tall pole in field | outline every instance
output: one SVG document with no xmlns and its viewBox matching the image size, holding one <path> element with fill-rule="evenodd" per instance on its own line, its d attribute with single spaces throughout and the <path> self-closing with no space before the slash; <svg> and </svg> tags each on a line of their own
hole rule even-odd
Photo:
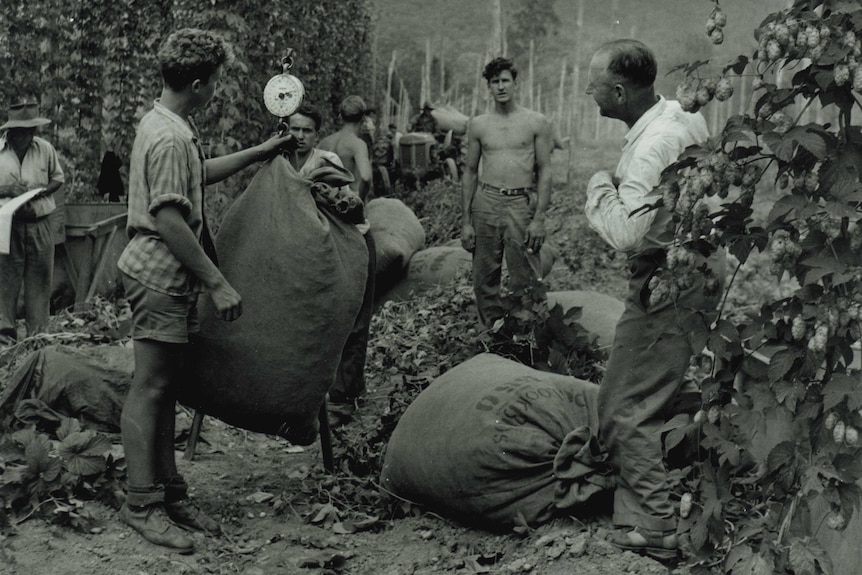
<svg viewBox="0 0 862 575">
<path fill-rule="evenodd" d="M 439 55 L 439 71 L 440 75 L 439 82 L 439 90 L 440 100 L 442 104 L 448 104 L 448 97 L 446 93 L 445 80 L 445 76 L 444 53 L 442 46 Z"/>
<path fill-rule="evenodd" d="M 396 58 L 396 51 L 393 50 L 391 59 L 388 67 L 386 91 L 384 102 L 383 125 L 387 126 L 391 123 L 392 113 L 392 106 L 393 104 L 391 95 L 392 91 L 392 80 L 394 73 Z"/>
<path fill-rule="evenodd" d="M 425 64 L 424 68 L 426 92 L 425 97 L 420 105 L 424 105 L 425 100 L 426 101 L 430 102 L 432 98 L 431 87 L 432 86 L 431 81 L 432 57 L 431 52 L 431 43 L 430 38 L 426 38 L 426 43 Z"/>
<path fill-rule="evenodd" d="M 558 96 L 556 118 L 556 123 L 559 130 L 564 121 L 565 84 L 566 76 L 567 59 L 564 57 L 561 65 L 560 82 L 559 80 Z"/>
<path fill-rule="evenodd" d="M 528 107 L 531 109 L 535 109 L 534 98 L 534 92 L 533 88 L 534 84 L 534 53 L 535 47 L 533 38 L 530 40 L 529 51 L 528 76 Z"/>
<path fill-rule="evenodd" d="M 504 55 L 503 41 L 502 14 L 502 4 L 501 0 L 492 0 L 491 13 L 491 26 L 492 34 L 490 40 L 490 46 L 492 57 Z"/>
</svg>

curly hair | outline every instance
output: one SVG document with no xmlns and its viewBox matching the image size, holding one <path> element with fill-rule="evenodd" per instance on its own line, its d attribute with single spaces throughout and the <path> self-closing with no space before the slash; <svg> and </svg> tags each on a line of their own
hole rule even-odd
<svg viewBox="0 0 862 575">
<path fill-rule="evenodd" d="M 303 103 L 296 111 L 293 115 L 301 115 L 311 119 L 314 123 L 316 132 L 320 130 L 322 125 L 322 115 L 311 103 Z"/>
<path fill-rule="evenodd" d="M 657 73 L 657 63 L 653 52 L 645 45 L 637 40 L 627 39 L 619 39 L 607 43 L 601 46 L 598 51 L 609 54 L 607 71 L 638 87 L 644 88 L 654 85 Z"/>
<path fill-rule="evenodd" d="M 172 89 L 181 90 L 197 79 L 206 84 L 214 72 L 221 66 L 233 60 L 233 52 L 231 46 L 219 35 L 209 31 L 192 28 L 184 28 L 176 31 L 169 35 L 161 45 L 157 53 L 164 82 Z"/>
<path fill-rule="evenodd" d="M 518 72 L 512 59 L 497 57 L 490 61 L 484 68 L 482 76 L 485 80 L 490 82 L 493 78 L 497 76 L 503 71 L 508 70 L 511 74 L 513 80 L 516 80 Z"/>
</svg>

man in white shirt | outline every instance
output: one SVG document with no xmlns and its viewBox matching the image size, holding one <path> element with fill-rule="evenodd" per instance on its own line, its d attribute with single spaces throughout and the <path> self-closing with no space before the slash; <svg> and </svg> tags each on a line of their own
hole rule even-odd
<svg viewBox="0 0 862 575">
<path fill-rule="evenodd" d="M 662 266 L 673 234 L 666 229 L 672 215 L 665 209 L 634 212 L 654 200 L 646 197 L 660 181 L 662 170 L 675 161 L 688 145 L 703 143 L 710 135 L 702 115 L 683 112 L 679 104 L 656 95 L 654 89 L 657 66 L 653 53 L 642 43 L 632 40 L 617 40 L 601 46 L 591 60 L 587 94 L 592 95 L 602 115 L 624 121 L 629 128 L 615 174 L 597 172 L 588 183 L 585 211 L 591 227 L 614 248 L 629 255 L 631 275 L 625 311 L 616 328 L 615 339 L 599 394 L 600 438 L 619 476 L 614 498 L 614 523 L 622 530 L 610 536 L 613 545 L 663 559 L 676 557 L 678 546 L 674 508 L 670 500 L 670 482 L 662 460 L 660 429 L 667 415 L 667 409 L 683 385 L 683 378 L 693 352 L 681 324 L 684 309 L 714 310 L 718 299 L 704 296 L 702 277 L 698 276 L 690 289 L 682 291 L 676 301 L 649 303 L 649 278 Z"/>
</svg>

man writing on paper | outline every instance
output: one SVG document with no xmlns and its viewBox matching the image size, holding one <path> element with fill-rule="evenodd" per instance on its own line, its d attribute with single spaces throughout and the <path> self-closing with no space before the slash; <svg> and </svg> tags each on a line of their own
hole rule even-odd
<svg viewBox="0 0 862 575">
<path fill-rule="evenodd" d="M 53 195 L 63 184 L 64 176 L 56 151 L 48 141 L 35 135 L 37 128 L 49 124 L 50 120 L 39 116 L 38 100 L 32 94 L 13 100 L 8 110 L 8 120 L 0 129 L 5 132 L 0 140 L 0 204 L 35 188 L 45 188 L 44 192 L 18 209 L 13 218 L 10 240 L 10 254 L 0 254 L 0 345 L 14 344 L 17 338 L 16 318 L 18 296 L 23 281 L 25 313 L 29 336 L 43 331 L 48 321 L 51 290 L 55 240 L 49 216 L 56 208 Z"/>
</svg>

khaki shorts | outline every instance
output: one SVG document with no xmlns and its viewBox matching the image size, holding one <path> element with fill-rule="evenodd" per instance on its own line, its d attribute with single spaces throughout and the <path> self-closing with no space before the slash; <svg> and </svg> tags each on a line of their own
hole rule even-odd
<svg viewBox="0 0 862 575">
<path fill-rule="evenodd" d="M 196 293 L 182 296 L 173 296 L 156 291 L 145 286 L 123 272 L 123 281 L 126 297 L 132 309 L 132 338 L 152 340 L 169 343 L 188 343 L 190 334 L 198 333 L 200 329 L 196 305 L 198 297 Z"/>
</svg>

